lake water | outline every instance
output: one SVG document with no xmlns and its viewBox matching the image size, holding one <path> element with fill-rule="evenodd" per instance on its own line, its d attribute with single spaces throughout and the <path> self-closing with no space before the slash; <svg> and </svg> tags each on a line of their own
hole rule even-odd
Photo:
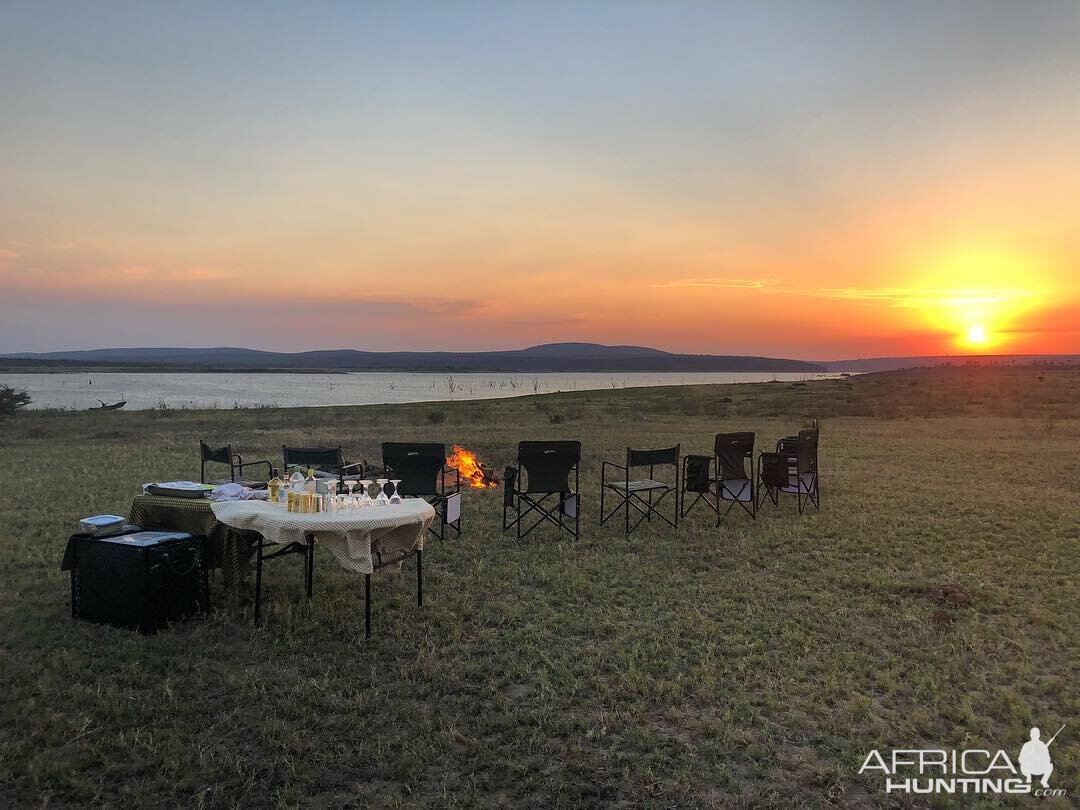
<svg viewBox="0 0 1080 810">
<path fill-rule="evenodd" d="M 0 383 L 30 389 L 33 408 L 58 408 L 82 410 L 106 402 L 127 401 L 127 409 L 180 408 L 222 408 L 272 406 L 329 406 L 502 398 L 543 393 L 656 386 L 805 380 L 839 377 L 835 374 L 777 373 L 703 373 L 653 372 L 504 374 L 498 373 L 430 373 L 356 372 L 334 374 L 262 373 L 84 373 L 0 374 Z"/>
</svg>

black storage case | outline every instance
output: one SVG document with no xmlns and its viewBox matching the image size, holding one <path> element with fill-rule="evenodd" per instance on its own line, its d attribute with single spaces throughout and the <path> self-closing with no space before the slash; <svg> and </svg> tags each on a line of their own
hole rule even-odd
<svg viewBox="0 0 1080 810">
<path fill-rule="evenodd" d="M 73 617 L 116 626 L 135 628 L 145 633 L 154 633 L 168 623 L 207 610 L 207 581 L 205 565 L 205 538 L 181 532 L 129 532 L 105 537 L 77 534 L 70 537 L 62 568 L 71 571 L 71 605 Z"/>
</svg>

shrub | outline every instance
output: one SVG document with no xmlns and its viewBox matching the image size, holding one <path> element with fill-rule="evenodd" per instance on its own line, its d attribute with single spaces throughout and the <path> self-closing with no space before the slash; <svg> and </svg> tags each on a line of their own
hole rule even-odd
<svg viewBox="0 0 1080 810">
<path fill-rule="evenodd" d="M 14 416 L 16 412 L 24 408 L 31 402 L 31 397 L 27 389 L 19 389 L 6 385 L 0 385 L 0 420 L 8 419 Z"/>
</svg>

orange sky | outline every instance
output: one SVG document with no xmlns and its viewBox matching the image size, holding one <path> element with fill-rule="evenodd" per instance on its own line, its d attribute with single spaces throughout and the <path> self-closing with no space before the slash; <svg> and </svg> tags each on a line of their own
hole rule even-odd
<svg viewBox="0 0 1080 810">
<path fill-rule="evenodd" d="M 992 3 L 915 14 L 830 2 L 813 14 L 795 4 L 765 3 L 750 8 L 688 7 L 682 16 L 630 6 L 583 10 L 508 9 L 372 12 L 339 6 L 323 20 L 234 9 L 215 17 L 156 9 L 137 14 L 35 14 L 33 6 L 0 11 L 0 150 L 0 352 L 130 345 L 239 345 L 280 350 L 322 348 L 485 350 L 567 340 L 642 344 L 677 351 L 830 359 L 884 355 L 1080 352 L 1080 301 L 1075 282 L 1080 255 L 1080 13 L 1070 4 L 1040 6 L 1040 16 Z"/>
</svg>

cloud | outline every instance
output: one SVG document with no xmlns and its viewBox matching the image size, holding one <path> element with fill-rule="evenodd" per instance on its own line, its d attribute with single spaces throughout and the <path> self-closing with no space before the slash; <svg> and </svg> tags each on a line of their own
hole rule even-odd
<svg viewBox="0 0 1080 810">
<path fill-rule="evenodd" d="M 15 259 L 19 257 L 19 254 L 15 251 L 8 249 L 0 248 L 0 262 Z"/>
<path fill-rule="evenodd" d="M 746 279 L 715 277 L 706 277 L 702 278 L 689 278 L 661 284 L 651 285 L 657 288 L 717 288 L 740 289 L 756 289 L 763 290 L 775 287 L 779 282 L 775 279 L 770 278 L 762 279 Z"/>
<path fill-rule="evenodd" d="M 901 288 L 842 288 L 801 291 L 801 294 L 844 300 L 885 302 L 897 307 L 960 307 L 1002 303 L 1019 299 L 1036 297 L 1038 293 L 1031 290 L 1015 288 L 991 289 Z"/>
<path fill-rule="evenodd" d="M 946 307 L 955 308 L 990 305 L 1038 297 L 1040 292 L 1022 288 L 906 288 L 902 287 L 882 288 L 806 288 L 782 285 L 778 280 L 771 278 L 754 279 L 750 278 L 703 277 L 684 279 L 652 285 L 656 288 L 707 288 L 752 290 L 767 294 L 781 294 L 849 301 L 881 302 L 895 307 L 908 308 Z"/>
</svg>

